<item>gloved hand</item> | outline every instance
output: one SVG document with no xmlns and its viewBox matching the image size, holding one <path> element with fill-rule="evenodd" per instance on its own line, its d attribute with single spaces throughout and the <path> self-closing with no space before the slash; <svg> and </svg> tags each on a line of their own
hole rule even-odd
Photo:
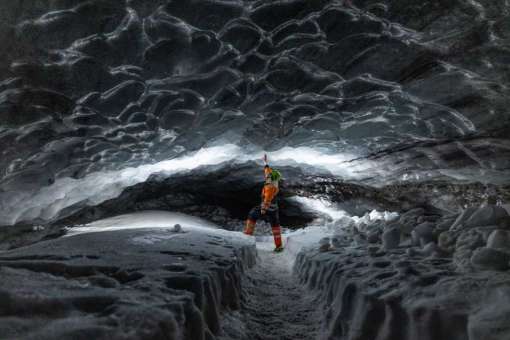
<svg viewBox="0 0 510 340">
<path fill-rule="evenodd" d="M 264 215 L 266 214 L 266 210 L 263 206 L 261 209 L 261 214 Z"/>
</svg>

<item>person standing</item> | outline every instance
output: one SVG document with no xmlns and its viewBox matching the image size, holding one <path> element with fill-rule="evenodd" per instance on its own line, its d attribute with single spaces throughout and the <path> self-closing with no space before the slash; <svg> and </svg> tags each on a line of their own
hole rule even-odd
<svg viewBox="0 0 510 340">
<path fill-rule="evenodd" d="M 280 172 L 270 167 L 267 162 L 267 155 L 264 155 L 264 184 L 261 195 L 261 204 L 253 208 L 249 213 L 244 231 L 245 234 L 249 235 L 253 235 L 255 228 L 258 219 L 262 218 L 269 221 L 271 225 L 275 246 L 274 252 L 280 252 L 283 250 L 283 246 L 281 232 L 281 228 L 279 220 L 279 211 L 277 197 L 279 190 L 279 182 L 281 178 Z"/>
</svg>

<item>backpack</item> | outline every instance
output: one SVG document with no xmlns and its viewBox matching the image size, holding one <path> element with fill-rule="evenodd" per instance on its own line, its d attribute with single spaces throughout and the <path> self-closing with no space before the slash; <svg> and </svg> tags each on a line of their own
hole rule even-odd
<svg viewBox="0 0 510 340">
<path fill-rule="evenodd" d="M 277 170 L 273 169 L 270 175 L 272 181 L 276 181 L 279 182 L 282 178 L 282 177 L 281 173 Z"/>
</svg>

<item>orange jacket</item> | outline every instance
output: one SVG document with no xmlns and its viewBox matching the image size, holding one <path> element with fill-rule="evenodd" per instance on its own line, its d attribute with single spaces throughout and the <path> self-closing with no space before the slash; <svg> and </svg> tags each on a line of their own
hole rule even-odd
<svg viewBox="0 0 510 340">
<path fill-rule="evenodd" d="M 269 208 L 274 199 L 277 195 L 279 190 L 277 187 L 272 184 L 265 184 L 262 190 L 262 200 L 263 200 L 262 204 L 265 209 Z"/>
<path fill-rule="evenodd" d="M 277 195 L 279 191 L 279 188 L 275 185 L 269 181 L 268 182 L 267 177 L 271 174 L 272 170 L 271 168 L 267 167 L 265 167 L 264 172 L 266 177 L 266 182 L 263 187 L 261 197 L 262 195 L 262 207 L 267 210 Z"/>
</svg>

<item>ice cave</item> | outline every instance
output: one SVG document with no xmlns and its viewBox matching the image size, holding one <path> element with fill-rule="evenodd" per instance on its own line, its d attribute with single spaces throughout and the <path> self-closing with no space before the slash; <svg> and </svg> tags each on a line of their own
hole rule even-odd
<svg viewBox="0 0 510 340">
<path fill-rule="evenodd" d="M 0 340 L 510 340 L 510 1 L 504 0 L 0 0 Z"/>
</svg>

